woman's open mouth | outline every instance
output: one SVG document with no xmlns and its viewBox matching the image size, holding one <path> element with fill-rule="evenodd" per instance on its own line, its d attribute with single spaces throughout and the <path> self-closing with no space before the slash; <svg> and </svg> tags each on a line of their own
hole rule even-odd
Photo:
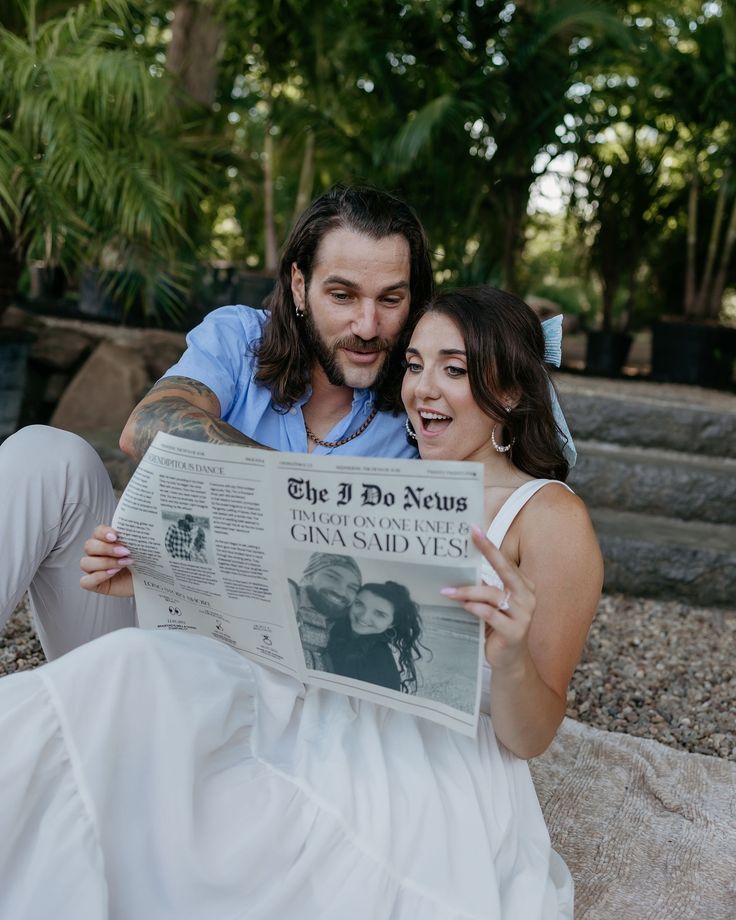
<svg viewBox="0 0 736 920">
<path fill-rule="evenodd" d="M 419 415 L 421 432 L 426 435 L 438 435 L 448 428 L 452 421 L 452 417 L 442 414 L 425 410 L 419 410 Z"/>
</svg>

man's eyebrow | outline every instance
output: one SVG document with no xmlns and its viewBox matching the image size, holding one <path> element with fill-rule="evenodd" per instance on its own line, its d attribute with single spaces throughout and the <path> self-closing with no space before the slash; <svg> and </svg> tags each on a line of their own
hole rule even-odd
<svg viewBox="0 0 736 920">
<path fill-rule="evenodd" d="M 343 277 L 338 275 L 330 275 L 322 281 L 324 285 L 331 284 L 337 284 L 352 289 L 356 289 L 360 286 L 358 282 Z M 388 285 L 379 292 L 382 294 L 397 290 L 409 290 L 410 285 L 408 281 L 403 280 Z"/>
<path fill-rule="evenodd" d="M 461 349 L 440 349 L 438 353 L 441 355 L 467 357 L 467 353 Z M 408 346 L 405 350 L 407 354 L 414 354 L 419 355 L 419 350 L 412 346 Z"/>
</svg>

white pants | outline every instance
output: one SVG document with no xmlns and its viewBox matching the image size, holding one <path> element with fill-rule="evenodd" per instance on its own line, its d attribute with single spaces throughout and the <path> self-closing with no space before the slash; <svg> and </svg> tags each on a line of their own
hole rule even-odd
<svg viewBox="0 0 736 920">
<path fill-rule="evenodd" d="M 77 435 L 47 426 L 36 425 L 22 429 L 0 445 L 0 629 L 28 589 L 37 632 L 47 658 L 52 659 L 105 633 L 135 624 L 134 600 L 104 597 L 81 589 L 79 564 L 85 542 L 98 523 L 110 523 L 116 503 L 110 480 L 100 458 L 89 444 Z"/>
</svg>

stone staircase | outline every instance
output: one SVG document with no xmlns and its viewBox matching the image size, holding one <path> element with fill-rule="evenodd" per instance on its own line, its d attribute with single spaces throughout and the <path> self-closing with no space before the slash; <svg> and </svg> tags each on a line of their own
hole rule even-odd
<svg viewBox="0 0 736 920">
<path fill-rule="evenodd" d="M 694 605 L 736 607 L 736 397 L 730 394 L 690 387 L 636 380 L 613 381 L 559 373 L 554 379 L 578 449 L 578 462 L 568 482 L 588 504 L 606 562 L 605 590 L 630 594 L 678 599 Z"/>
</svg>

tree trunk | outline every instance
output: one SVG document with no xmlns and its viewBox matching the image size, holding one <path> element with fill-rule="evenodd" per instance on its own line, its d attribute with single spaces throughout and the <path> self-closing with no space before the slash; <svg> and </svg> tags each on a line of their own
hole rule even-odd
<svg viewBox="0 0 736 920">
<path fill-rule="evenodd" d="M 215 17 L 210 7 L 194 0 L 179 0 L 175 7 L 175 13 L 172 25 L 172 37 L 167 53 L 166 67 L 177 79 L 180 86 L 191 99 L 204 106 L 211 107 L 216 98 L 217 70 L 224 39 L 224 27 Z"/>
<path fill-rule="evenodd" d="M 306 208 L 310 202 L 312 197 L 314 180 L 314 167 L 315 135 L 310 127 L 306 132 L 305 145 L 292 223 L 295 223 L 299 216 Z"/>
<path fill-rule="evenodd" d="M 518 293 L 517 286 L 518 280 L 517 271 L 522 229 L 522 213 L 525 203 L 516 186 L 518 180 L 512 180 L 508 183 L 511 187 L 507 189 L 505 197 L 505 221 L 502 258 L 502 284 L 505 289 L 513 293 Z"/>
<path fill-rule="evenodd" d="M 734 200 L 724 243 L 721 253 L 721 258 L 718 272 L 715 279 L 707 312 L 708 318 L 717 319 L 720 311 L 727 279 L 728 269 L 736 241 L 736 196 Z"/>
<path fill-rule="evenodd" d="M 698 291 L 693 311 L 694 315 L 700 318 L 704 317 L 710 304 L 710 297 L 711 281 L 714 269 L 723 220 L 730 177 L 730 168 L 722 178 L 719 189 L 709 242 L 705 268 Z"/>
<path fill-rule="evenodd" d="M 265 261 L 264 268 L 267 273 L 275 273 L 278 267 L 278 249 L 274 218 L 274 198 L 273 165 L 274 152 L 273 137 L 271 133 L 271 123 L 270 116 L 265 125 L 263 175 L 264 205 L 264 235 Z M 271 100 L 269 91 L 266 97 L 270 107 Z"/>
<path fill-rule="evenodd" d="M 694 167 L 691 178 L 688 202 L 687 245 L 686 277 L 685 282 L 684 312 L 687 316 L 692 314 L 695 302 L 696 276 L 696 267 L 695 262 L 697 239 L 697 216 L 699 191 L 698 174 Z"/>
</svg>

